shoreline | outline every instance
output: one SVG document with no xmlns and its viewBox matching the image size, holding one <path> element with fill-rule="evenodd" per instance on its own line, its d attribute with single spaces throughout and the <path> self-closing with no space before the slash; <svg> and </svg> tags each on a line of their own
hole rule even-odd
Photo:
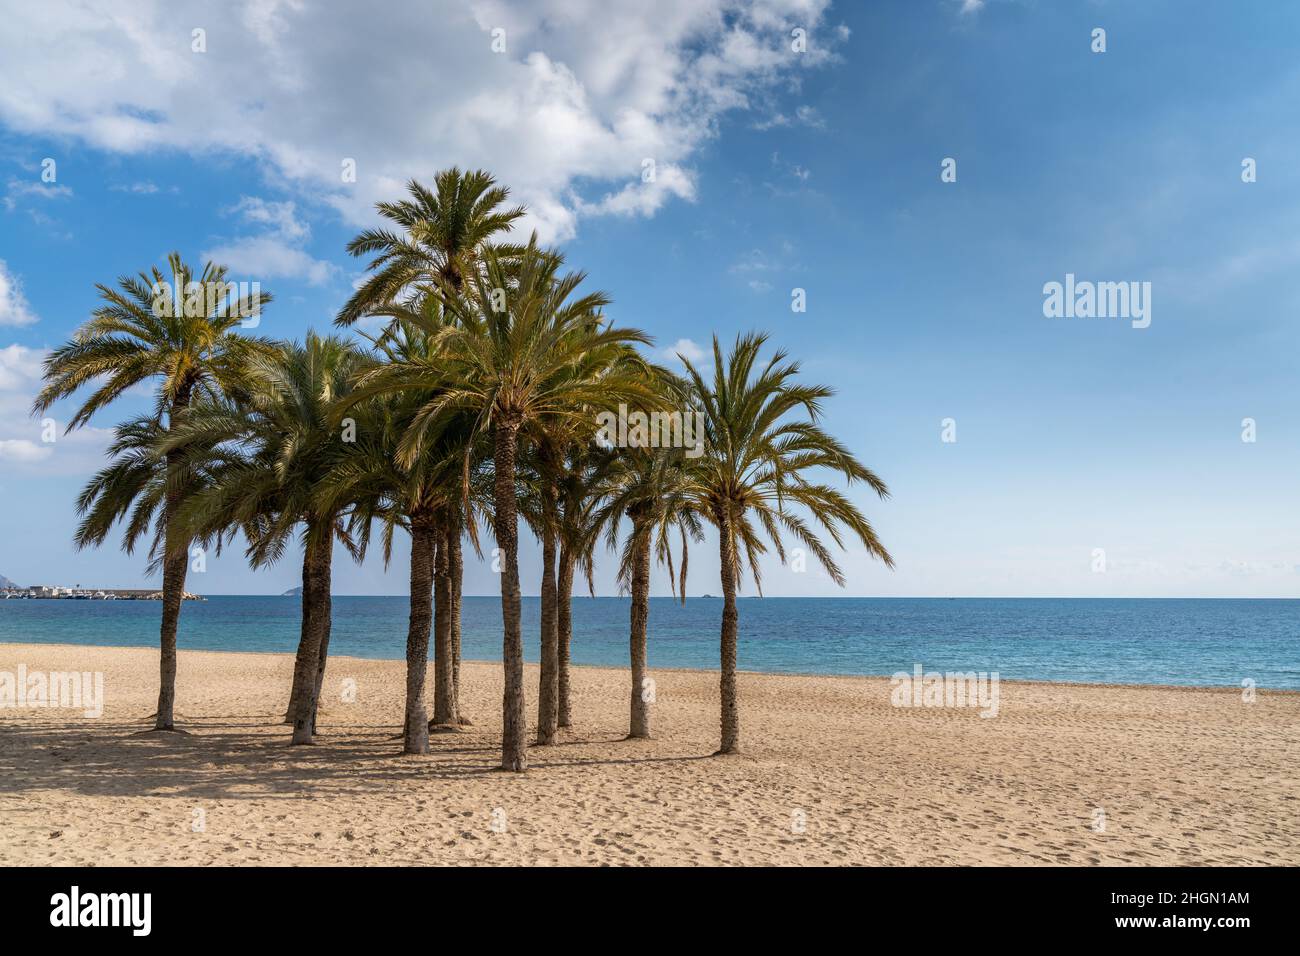
<svg viewBox="0 0 1300 956">
<path fill-rule="evenodd" d="M 1003 678 L 999 676 L 999 683 L 1007 685 L 1054 686 L 1086 688 L 1140 689 L 1213 692 L 1241 692 L 1241 685 L 1221 684 L 1161 684 L 1109 682 L 1061 681 L 1026 678 Z M 737 674 L 756 677 L 819 678 L 861 680 L 890 680 L 894 674 L 809 672 L 805 671 L 755 671 L 737 667 Z M 146 652 L 158 650 L 147 645 L 51 643 L 35 643 L 0 639 L 0 647 L 53 648 L 64 650 L 83 648 L 142 651 Z M 259 651 L 198 647 L 180 647 L 177 654 L 194 653 L 281 657 L 294 655 L 293 651 Z M 667 673 L 698 674 L 719 674 L 718 668 L 696 668 L 673 666 L 648 666 L 649 671 Z M 354 655 L 330 655 L 329 662 L 338 661 L 405 663 L 403 657 L 361 657 Z M 1300 689 L 1255 686 L 1257 692 L 1300 697 Z M 623 669 L 609 665 L 571 662 L 571 668 L 617 671 Z M 501 659 L 463 658 L 461 663 L 501 667 Z M 525 666 L 536 667 L 538 662 L 525 659 Z"/>
</svg>

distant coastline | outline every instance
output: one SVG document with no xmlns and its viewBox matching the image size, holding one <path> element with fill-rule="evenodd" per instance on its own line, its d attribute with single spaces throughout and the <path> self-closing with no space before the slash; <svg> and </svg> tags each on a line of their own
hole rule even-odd
<svg viewBox="0 0 1300 956">
<path fill-rule="evenodd" d="M 1054 595 L 1046 596 L 1024 595 L 803 595 L 737 594 L 737 600 L 798 601 L 1034 601 L 1091 601 L 1096 602 L 1119 601 L 1300 601 L 1300 596 L 1249 596 L 1227 595 L 1194 596 Z M 22 587 L 14 586 L 0 587 L 0 599 L 119 600 L 161 600 L 161 590 L 146 588 L 80 588 Z M 301 597 L 301 586 L 274 592 L 213 592 L 201 595 L 185 592 L 184 601 L 204 601 L 215 598 Z M 407 598 L 403 593 L 361 593 L 333 590 L 333 597 L 386 599 Z M 610 594 L 584 595 L 573 597 L 574 602 L 586 600 L 612 600 L 626 602 L 631 599 L 626 595 Z M 688 595 L 688 600 L 721 600 L 720 596 L 711 594 Z M 464 594 L 466 598 L 500 598 L 496 593 Z M 652 599 L 681 600 L 670 594 L 651 594 Z M 521 598 L 536 600 L 540 596 L 535 593 L 523 593 Z"/>
<path fill-rule="evenodd" d="M 0 589 L 0 599 L 9 600 L 52 600 L 161 601 L 163 596 L 161 590 L 145 589 L 103 589 L 51 586 L 34 586 L 29 588 L 9 587 Z M 205 601 L 206 597 L 186 592 L 181 596 L 184 601 Z"/>
</svg>

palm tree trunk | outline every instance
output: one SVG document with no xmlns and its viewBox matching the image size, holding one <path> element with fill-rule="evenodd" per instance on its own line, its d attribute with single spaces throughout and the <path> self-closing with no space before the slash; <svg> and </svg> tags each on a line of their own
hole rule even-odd
<svg viewBox="0 0 1300 956">
<path fill-rule="evenodd" d="M 322 547 L 321 567 L 314 583 L 313 606 L 313 627 L 318 635 L 317 642 L 318 649 L 316 674 L 311 702 L 311 723 L 313 735 L 317 732 L 317 722 L 332 626 L 332 567 L 333 539 L 328 535 Z"/>
<path fill-rule="evenodd" d="M 427 676 L 436 534 L 436 529 L 429 515 L 411 515 L 410 607 L 407 643 L 406 704 L 404 736 L 404 754 L 427 754 L 429 749 L 428 722 L 425 688 Z"/>
<path fill-rule="evenodd" d="M 721 744 L 717 754 L 738 753 L 740 735 L 736 679 L 738 626 L 738 613 L 736 603 L 736 571 L 734 545 L 730 517 L 720 511 L 717 515 L 720 542 L 721 582 L 724 600 L 720 647 Z"/>
<path fill-rule="evenodd" d="M 631 572 L 630 650 L 631 686 L 630 738 L 649 738 L 650 726 L 646 665 L 650 555 L 651 544 L 648 529 L 639 529 L 634 522 L 633 535 L 633 562 Z"/>
<path fill-rule="evenodd" d="M 160 629 L 160 690 L 155 716 L 155 730 L 174 731 L 175 687 L 177 664 L 177 634 L 189 560 L 189 540 L 181 540 L 172 523 L 180 505 L 180 491 L 173 489 L 167 492 L 165 503 L 165 516 L 163 568 L 163 595 Z M 190 404 L 190 386 L 184 386 L 173 401 L 169 414 L 169 428 Z M 166 467 L 169 477 L 183 467 L 184 453 L 179 449 L 166 454 Z"/>
<path fill-rule="evenodd" d="M 177 634 L 189 559 L 186 542 L 174 543 L 168 540 L 164 545 L 168 550 L 163 563 L 163 594 L 160 636 L 160 689 L 156 713 L 155 730 L 174 730 L 175 685 L 177 668 Z M 170 493 L 166 505 L 170 517 L 178 503 Z"/>
<path fill-rule="evenodd" d="M 460 705 L 461 637 L 461 613 L 464 567 L 462 550 L 461 531 L 459 524 L 455 524 L 449 534 L 450 546 L 450 571 L 452 596 L 451 607 L 452 674 L 453 697 L 452 710 L 459 724 L 466 725 L 470 723 L 461 712 Z"/>
<path fill-rule="evenodd" d="M 558 640 L 557 657 L 558 661 L 557 674 L 558 726 L 564 728 L 572 726 L 570 690 L 570 647 L 572 635 L 572 613 L 571 600 L 575 563 L 566 546 L 561 546 L 559 561 L 559 575 L 557 587 L 557 620 Z"/>
<path fill-rule="evenodd" d="M 554 488 L 548 484 L 543 487 L 542 581 L 540 597 L 541 649 L 538 708 L 537 745 L 550 745 L 555 743 L 558 720 L 558 642 L 556 565 L 555 502 Z"/>
<path fill-rule="evenodd" d="M 502 769 L 519 772 L 526 771 L 526 706 L 523 676 L 523 657 L 520 590 L 518 564 L 517 509 L 515 495 L 515 461 L 519 421 L 497 421 L 494 437 L 495 493 L 494 523 L 501 568 L 501 596 L 503 620 L 503 664 L 504 678 L 503 713 Z"/>
<path fill-rule="evenodd" d="M 300 683 L 300 675 L 303 670 L 307 644 L 311 628 L 311 579 L 309 563 L 309 552 L 304 550 L 302 574 L 301 613 L 300 639 L 297 649 L 291 685 L 291 692 L 283 723 L 292 725 L 297 711 L 298 701 L 297 689 Z"/>
<path fill-rule="evenodd" d="M 435 599 L 434 622 L 434 715 L 430 726 L 457 727 L 458 722 L 454 707 L 453 662 L 452 633 L 451 628 L 452 600 L 449 541 L 453 534 L 445 525 L 436 535 L 434 571 L 434 591 Z"/>
<path fill-rule="evenodd" d="M 311 723 L 313 734 L 317 728 L 317 716 L 327 662 L 329 642 L 332 628 L 331 594 L 332 584 L 332 543 L 322 556 L 324 562 L 323 575 L 328 587 L 324 594 L 317 594 L 314 580 L 320 576 L 311 574 L 308 552 L 304 554 L 302 601 L 303 606 L 300 639 L 296 655 L 289 703 L 284 722 L 293 725 L 299 704 L 299 687 L 305 686 L 304 671 L 309 634 L 318 634 L 315 691 Z"/>
<path fill-rule="evenodd" d="M 307 632 L 303 639 L 304 645 L 301 670 L 296 670 L 291 698 L 298 702 L 294 713 L 292 744 L 300 745 L 313 743 L 317 702 L 317 677 L 321 646 L 328 626 L 330 602 L 330 556 L 332 541 L 329 526 L 320 527 L 318 522 L 309 521 L 304 566 L 304 600 L 310 604 L 304 615 L 307 620 Z"/>
</svg>

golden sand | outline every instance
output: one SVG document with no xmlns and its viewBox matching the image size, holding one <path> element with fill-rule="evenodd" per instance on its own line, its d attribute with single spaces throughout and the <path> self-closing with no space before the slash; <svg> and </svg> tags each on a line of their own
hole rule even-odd
<svg viewBox="0 0 1300 956">
<path fill-rule="evenodd" d="M 462 705 L 475 724 L 462 734 L 434 735 L 428 757 L 400 756 L 404 664 L 335 657 L 328 666 L 318 746 L 291 749 L 281 723 L 292 665 L 290 655 L 180 652 L 177 716 L 191 735 L 144 734 L 156 695 L 156 650 L 0 644 L 0 671 L 103 671 L 107 700 L 102 718 L 56 709 L 0 710 L 0 864 L 331 864 L 1300 864 L 1300 693 L 1262 692 L 1249 704 L 1238 690 L 1002 683 L 998 717 L 984 720 L 972 709 L 892 707 L 888 679 L 743 674 L 740 679 L 744 755 L 714 759 L 718 729 L 716 673 L 655 670 L 654 740 L 625 741 L 630 680 L 625 670 L 574 668 L 574 726 L 556 746 L 530 749 L 531 770 L 522 775 L 498 772 L 501 666 L 467 662 L 463 672 Z M 536 667 L 527 668 L 531 710 L 535 709 Z M 343 702 L 349 681 L 355 682 L 355 703 Z"/>
</svg>

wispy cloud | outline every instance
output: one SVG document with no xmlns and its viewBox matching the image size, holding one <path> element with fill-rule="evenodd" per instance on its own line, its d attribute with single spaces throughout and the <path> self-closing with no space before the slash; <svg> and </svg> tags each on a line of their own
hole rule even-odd
<svg viewBox="0 0 1300 956">
<path fill-rule="evenodd" d="M 58 199 L 71 197 L 73 193 L 70 187 L 54 183 L 46 183 L 41 181 L 10 178 L 7 183 L 4 197 L 1 201 L 7 211 L 13 212 L 23 199 L 29 197 L 46 200 Z"/>
<path fill-rule="evenodd" d="M 23 293 L 20 279 L 9 270 L 5 260 L 0 260 L 0 325 L 15 326 L 24 326 L 36 323 L 39 319 L 32 310 Z"/>
<path fill-rule="evenodd" d="M 295 202 L 289 201 L 268 201 L 262 198 L 245 196 L 227 213 L 238 217 L 244 224 L 260 228 L 261 232 L 220 243 L 203 252 L 203 257 L 228 267 L 236 278 L 244 276 L 257 280 L 281 278 L 299 279 L 316 286 L 325 282 L 338 270 L 333 264 L 313 257 L 303 248 L 311 234 L 310 226 L 298 216 Z"/>
<path fill-rule="evenodd" d="M 815 129 L 825 129 L 827 124 L 816 108 L 809 105 L 801 105 L 791 114 L 777 113 L 764 120 L 757 121 L 751 125 L 754 130 L 764 131 L 777 128 L 804 127 Z"/>
<path fill-rule="evenodd" d="M 113 191 L 126 192 L 143 195 L 149 195 L 159 192 L 159 188 L 155 183 L 148 181 L 138 181 L 130 184 L 116 184 L 110 187 Z"/>
</svg>

